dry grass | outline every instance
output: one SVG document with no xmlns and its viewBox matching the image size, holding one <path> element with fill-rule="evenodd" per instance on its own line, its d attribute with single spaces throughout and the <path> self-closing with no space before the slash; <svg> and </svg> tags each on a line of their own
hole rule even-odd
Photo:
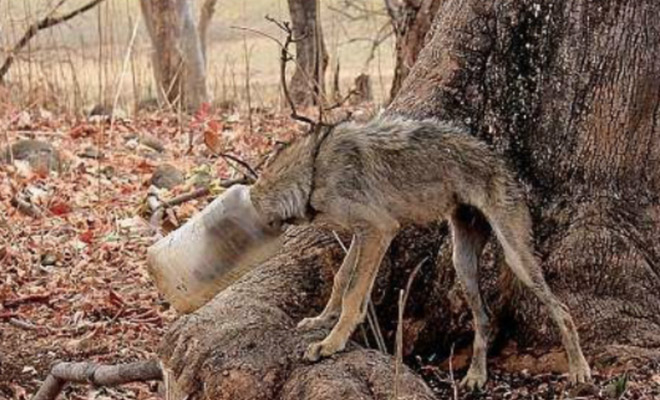
<svg viewBox="0 0 660 400">
<path fill-rule="evenodd" d="M 99 7 L 62 25 L 41 32 L 19 56 L 19 60 L 11 69 L 7 80 L 12 88 L 12 99 L 15 104 L 40 104 L 55 111 L 81 111 L 96 104 L 112 102 L 125 53 L 135 24 L 142 24 L 138 2 L 134 0 L 108 0 Z M 280 32 L 263 18 L 267 14 L 279 19 L 289 19 L 287 0 L 241 0 L 221 3 L 218 8 L 209 33 L 208 85 L 213 98 L 219 102 L 244 105 L 246 96 L 246 59 L 249 64 L 252 107 L 280 107 L 281 103 L 278 78 L 277 45 L 262 36 L 231 28 L 235 26 L 247 27 L 279 36 Z M 364 5 L 376 11 L 371 18 L 354 21 L 331 8 L 342 8 L 342 0 L 323 0 L 321 12 L 325 36 L 333 67 L 338 59 L 341 65 L 341 86 L 344 91 L 348 90 L 355 76 L 362 72 L 371 73 L 377 102 L 387 98 L 393 67 L 393 42 L 389 40 L 379 47 L 373 60 L 367 65 L 371 44 L 367 39 L 374 37 L 387 20 L 383 13 L 381 0 L 365 0 Z M 145 28 L 141 25 L 130 61 L 130 70 L 125 79 L 119 99 L 120 107 L 130 112 L 140 101 L 154 97 L 155 92 L 150 63 L 150 46 Z M 56 0 L 13 0 L 0 3 L 0 61 L 29 24 L 45 15 L 55 4 Z M 67 0 L 61 10 L 71 9 L 85 2 L 84 0 Z M 331 71 L 329 67 L 327 81 L 331 82 Z"/>
</svg>

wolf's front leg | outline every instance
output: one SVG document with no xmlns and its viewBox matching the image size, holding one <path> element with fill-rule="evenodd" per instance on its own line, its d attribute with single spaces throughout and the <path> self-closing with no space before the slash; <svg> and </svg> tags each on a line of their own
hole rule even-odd
<svg viewBox="0 0 660 400">
<path fill-rule="evenodd" d="M 323 341 L 311 344 L 305 354 L 305 360 L 316 361 L 322 357 L 326 357 L 343 350 L 350 336 L 356 327 L 363 320 L 362 306 L 368 299 L 381 261 L 394 235 L 390 230 L 383 231 L 371 228 L 367 230 L 357 231 L 354 243 L 357 260 L 354 272 L 350 278 L 343 298 L 341 315 L 337 323 L 329 334 Z"/>
<path fill-rule="evenodd" d="M 353 238 L 348 251 L 341 266 L 335 276 L 331 296 L 324 309 L 317 317 L 305 318 L 297 325 L 297 329 L 307 330 L 325 328 L 330 328 L 337 320 L 341 311 L 342 299 L 351 276 L 355 268 L 357 258 L 356 256 L 358 252 L 355 238 Z"/>
</svg>

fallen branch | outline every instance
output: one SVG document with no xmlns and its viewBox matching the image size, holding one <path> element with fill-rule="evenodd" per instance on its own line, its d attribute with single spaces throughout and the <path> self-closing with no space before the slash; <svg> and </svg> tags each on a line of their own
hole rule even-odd
<svg viewBox="0 0 660 400">
<path fill-rule="evenodd" d="M 36 205 L 22 199 L 16 196 L 10 200 L 10 204 L 23 214 L 29 216 L 33 218 L 40 218 L 44 215 L 40 208 Z"/>
<path fill-rule="evenodd" d="M 51 11 L 46 17 L 31 25 L 20 39 L 9 52 L 3 64 L 0 68 L 0 82 L 2 82 L 6 74 L 15 61 L 17 53 L 25 47 L 34 36 L 41 30 L 47 29 L 51 27 L 67 21 L 93 8 L 105 0 L 92 0 L 86 4 L 68 13 L 58 17 L 53 17 L 52 14 L 55 10 Z"/>
<path fill-rule="evenodd" d="M 69 363 L 59 363 L 55 365 L 39 390 L 31 400 L 54 400 L 62 390 L 67 383 L 89 383 L 98 386 L 114 386 L 139 381 L 162 380 L 163 376 L 162 369 L 158 360 L 150 360 L 148 361 L 136 362 L 128 364 L 110 365 L 102 365 L 89 362 Z"/>
<path fill-rule="evenodd" d="M 21 297 L 14 299 L 10 299 L 3 302 L 4 307 L 9 308 L 13 308 L 25 303 L 39 302 L 40 303 L 47 303 L 51 296 L 50 292 L 46 294 L 34 294 Z"/>
<path fill-rule="evenodd" d="M 9 324 L 21 329 L 33 331 L 38 331 L 42 329 L 49 330 L 48 328 L 38 326 L 29 322 L 16 318 L 9 318 Z"/>
</svg>

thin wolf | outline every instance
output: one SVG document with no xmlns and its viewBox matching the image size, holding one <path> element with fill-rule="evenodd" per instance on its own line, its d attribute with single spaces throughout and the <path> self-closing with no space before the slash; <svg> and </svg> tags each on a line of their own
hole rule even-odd
<svg viewBox="0 0 660 400">
<path fill-rule="evenodd" d="M 320 221 L 348 229 L 354 233 L 354 239 L 342 264 L 335 276 L 331 296 L 324 310 L 316 317 L 303 319 L 298 325 L 299 329 L 333 328 L 324 340 L 309 345 L 304 357 L 312 362 L 343 350 L 352 332 L 364 320 L 370 295 L 379 266 L 392 240 L 403 225 L 424 224 L 443 219 L 448 220 L 453 238 L 453 263 L 472 312 L 475 334 L 471 365 L 462 384 L 470 389 L 483 387 L 487 379 L 486 360 L 488 345 L 494 330 L 478 284 L 478 259 L 492 229 L 504 252 L 506 262 L 517 278 L 533 292 L 546 307 L 559 329 L 568 360 L 572 383 L 590 380 L 590 369 L 581 349 L 575 325 L 566 306 L 553 295 L 533 254 L 530 216 L 521 190 L 503 161 L 483 143 L 455 126 L 434 120 L 409 120 L 393 117 L 378 117 L 366 124 L 345 123 L 298 139 L 274 159 L 251 189 L 251 200 L 260 217 L 274 229 L 279 229 L 282 224 Z M 488 224 L 475 224 L 474 212 L 485 218 Z"/>
</svg>

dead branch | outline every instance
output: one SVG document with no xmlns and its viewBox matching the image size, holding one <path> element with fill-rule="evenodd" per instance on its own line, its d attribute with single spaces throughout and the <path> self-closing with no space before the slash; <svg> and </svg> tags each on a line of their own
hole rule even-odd
<svg viewBox="0 0 660 400">
<path fill-rule="evenodd" d="M 456 400 L 458 399 L 458 390 L 457 386 L 455 382 L 453 367 L 453 363 L 454 351 L 455 344 L 453 342 L 452 345 L 450 349 L 449 360 L 449 372 L 453 395 L 453 399 Z"/>
<path fill-rule="evenodd" d="M 35 395 L 32 400 L 54 400 L 68 382 L 77 383 L 89 383 L 98 386 L 115 386 L 132 382 L 139 381 L 163 380 L 163 373 L 159 361 L 155 360 L 149 360 L 127 364 L 111 365 L 102 365 L 89 362 L 69 363 L 59 363 L 55 365 L 39 390 Z"/>
<path fill-rule="evenodd" d="M 258 174 L 255 169 L 243 160 L 237 157 L 227 153 L 215 153 L 226 160 L 230 160 L 240 165 L 248 171 L 249 175 L 251 175 L 254 180 L 258 179 Z M 245 176 L 246 180 L 249 180 L 247 176 L 248 174 L 243 173 Z"/>
<path fill-rule="evenodd" d="M 41 210 L 38 206 L 34 204 L 24 200 L 17 196 L 15 196 L 10 200 L 10 204 L 14 207 L 20 212 L 24 214 L 33 218 L 40 218 L 43 216 L 43 212 Z"/>
<path fill-rule="evenodd" d="M 22 320 L 17 318 L 11 318 L 8 320 L 9 324 L 21 329 L 33 331 L 37 331 L 42 329 L 46 329 L 48 328 L 41 327 L 27 321 Z"/>
<path fill-rule="evenodd" d="M 324 125 L 322 120 L 316 121 L 308 117 L 298 113 L 288 87 L 286 72 L 287 65 L 289 61 L 295 61 L 293 56 L 289 51 L 289 45 L 304 38 L 293 39 L 293 31 L 288 21 L 279 21 L 267 15 L 266 14 L 265 19 L 273 23 L 286 34 L 284 42 L 266 33 L 248 27 L 232 26 L 230 28 L 251 32 L 267 38 L 277 43 L 281 50 L 280 63 L 280 81 L 285 99 L 291 111 L 290 117 L 295 120 L 302 122 L 309 125 L 311 130 L 313 131 Z M 320 109 L 322 115 L 323 108 Z"/>
<path fill-rule="evenodd" d="M 91 0 L 91 1 L 80 7 L 66 14 L 56 17 L 55 17 L 50 14 L 44 18 L 30 26 L 18 42 L 14 46 L 9 53 L 3 64 L 0 68 L 0 82 L 2 82 L 6 74 L 15 61 L 17 53 L 25 47 L 34 36 L 41 30 L 47 29 L 51 27 L 67 21 L 93 8 L 105 0 Z"/>
<path fill-rule="evenodd" d="M 286 70 L 288 62 L 294 58 L 289 51 L 289 47 L 291 43 L 294 43 L 293 35 L 293 31 L 288 21 L 278 21 L 268 15 L 265 18 L 280 28 L 286 35 L 285 40 L 281 47 L 280 66 L 280 79 L 284 96 L 291 110 L 291 118 L 300 121 L 309 125 L 311 129 L 315 129 L 316 127 L 321 121 L 316 122 L 309 118 L 298 113 L 288 88 Z"/>
<path fill-rule="evenodd" d="M 16 307 L 22 304 L 35 302 L 46 303 L 50 300 L 51 294 L 47 293 L 48 294 L 35 294 L 22 297 L 14 299 L 10 299 L 3 302 L 4 307 L 9 308 Z"/>
<path fill-rule="evenodd" d="M 422 265 L 427 261 L 428 257 L 425 257 L 422 261 L 418 263 L 411 273 L 408 279 L 405 290 L 401 290 L 399 294 L 398 309 L 398 322 L 396 334 L 395 363 L 394 394 L 394 399 L 399 399 L 399 379 L 403 364 L 403 317 L 405 308 L 411 288 L 413 282 Z"/>
<path fill-rule="evenodd" d="M 329 111 L 333 110 L 342 106 L 353 96 L 359 93 L 358 92 L 355 88 L 353 88 L 349 90 L 349 91 L 345 96 L 333 104 L 325 108 L 325 111 Z"/>
</svg>

